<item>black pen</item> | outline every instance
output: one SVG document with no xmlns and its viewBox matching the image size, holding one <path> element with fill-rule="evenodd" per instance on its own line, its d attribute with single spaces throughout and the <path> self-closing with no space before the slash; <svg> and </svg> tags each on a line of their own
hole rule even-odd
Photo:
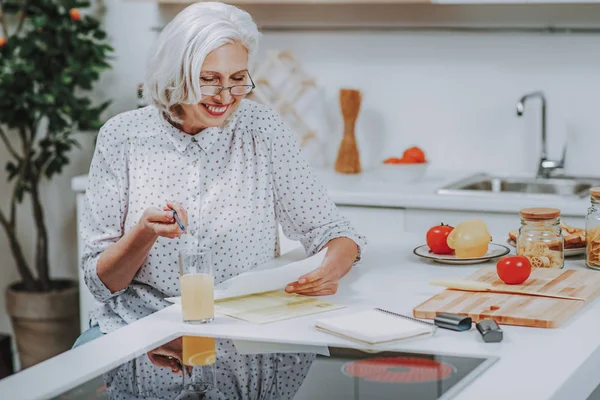
<svg viewBox="0 0 600 400">
<path fill-rule="evenodd" d="M 173 215 L 181 230 L 184 231 L 185 231 L 185 227 L 179 218 L 177 214 L 176 210 L 172 210 L 174 215 Z"/>
</svg>

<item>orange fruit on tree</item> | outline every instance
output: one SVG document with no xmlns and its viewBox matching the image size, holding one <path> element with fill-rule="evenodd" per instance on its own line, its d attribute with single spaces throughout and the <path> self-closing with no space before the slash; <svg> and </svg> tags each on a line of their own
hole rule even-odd
<svg viewBox="0 0 600 400">
<path fill-rule="evenodd" d="M 75 8 L 73 8 L 69 10 L 69 14 L 70 14 L 72 20 L 77 21 L 78 21 L 81 19 L 81 15 L 79 9 Z"/>
<path fill-rule="evenodd" d="M 7 42 L 7 38 L 4 36 L 0 36 L 0 47 L 4 46 Z"/>
</svg>

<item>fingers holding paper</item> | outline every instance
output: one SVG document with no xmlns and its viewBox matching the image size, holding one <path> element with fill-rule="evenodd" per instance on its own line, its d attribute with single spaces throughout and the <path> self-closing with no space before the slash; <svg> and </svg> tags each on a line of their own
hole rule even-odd
<svg viewBox="0 0 600 400">
<path fill-rule="evenodd" d="M 288 293 L 296 293 L 306 295 L 320 295 L 335 294 L 337 290 L 337 280 L 340 278 L 335 278 L 332 268 L 329 268 L 324 265 L 315 270 L 299 278 L 298 281 L 291 283 L 285 288 Z"/>
<path fill-rule="evenodd" d="M 350 270 L 355 259 L 356 259 L 355 244 L 348 239 L 344 238 L 338 238 L 330 241 L 327 245 L 327 252 L 320 267 L 302 276 L 295 282 L 289 284 L 286 288 L 286 292 L 312 296 L 329 295 L 335 294 L 338 289 L 340 279 Z M 349 247 L 348 240 L 352 243 Z"/>
</svg>

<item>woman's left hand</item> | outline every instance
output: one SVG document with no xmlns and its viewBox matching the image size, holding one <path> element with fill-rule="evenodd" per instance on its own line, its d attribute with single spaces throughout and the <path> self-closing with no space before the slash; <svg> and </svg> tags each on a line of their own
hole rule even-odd
<svg viewBox="0 0 600 400">
<path fill-rule="evenodd" d="M 349 272 L 356 259 L 358 248 L 355 242 L 347 238 L 337 238 L 327 242 L 327 252 L 321 266 L 315 270 L 302 276 L 295 282 L 289 284 L 286 288 L 286 292 L 312 296 L 331 295 L 337 292 L 340 279 Z"/>
</svg>

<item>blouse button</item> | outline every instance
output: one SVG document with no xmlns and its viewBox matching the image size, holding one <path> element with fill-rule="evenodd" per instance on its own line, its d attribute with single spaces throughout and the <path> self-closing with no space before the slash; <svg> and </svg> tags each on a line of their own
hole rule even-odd
<svg viewBox="0 0 600 400">
<path fill-rule="evenodd" d="M 195 235 L 196 234 L 196 230 L 191 230 L 190 233 L 191 235 Z"/>
</svg>

